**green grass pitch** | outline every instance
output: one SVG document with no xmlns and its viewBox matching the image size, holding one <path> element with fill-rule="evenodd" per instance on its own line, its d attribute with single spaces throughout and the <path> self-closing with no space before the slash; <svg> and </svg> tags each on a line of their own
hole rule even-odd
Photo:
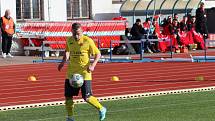
<svg viewBox="0 0 215 121">
<path fill-rule="evenodd" d="M 129 99 L 113 101 L 102 102 L 102 104 L 106 106 L 108 110 L 106 120 L 104 121 L 215 121 L 215 91 L 211 91 L 207 92 L 201 92 L 181 94 L 170 95 L 149 97 L 134 99 Z M 65 121 L 66 115 L 65 111 L 64 106 L 53 106 L 51 107 L 35 108 L 18 110 L 10 111 L 4 111 L 0 112 L 0 121 Z M 75 121 L 98 121 L 98 111 L 88 104 L 79 104 L 75 106 Z"/>
</svg>

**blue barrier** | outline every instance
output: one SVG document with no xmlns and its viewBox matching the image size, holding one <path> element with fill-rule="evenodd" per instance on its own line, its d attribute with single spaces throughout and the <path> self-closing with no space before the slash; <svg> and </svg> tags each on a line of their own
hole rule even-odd
<svg viewBox="0 0 215 121">
<path fill-rule="evenodd" d="M 120 62 L 124 62 L 128 63 L 129 62 L 133 63 L 146 62 L 215 62 L 215 56 L 207 56 L 207 49 L 204 50 L 204 56 L 192 56 L 190 53 L 190 58 L 173 58 L 172 46 L 171 44 L 170 47 L 170 57 L 164 58 L 160 58 L 160 60 L 153 59 L 144 57 L 144 42 L 149 41 L 151 42 L 160 41 L 159 39 L 142 39 L 140 40 L 136 40 L 114 41 L 115 40 L 110 41 L 110 52 L 108 56 L 107 54 L 107 57 L 102 56 L 100 60 L 98 61 L 101 63 Z M 133 58 L 126 55 L 122 56 L 118 55 L 117 56 L 113 56 L 112 50 L 113 46 L 111 45 L 116 43 L 120 44 L 125 43 L 139 43 L 141 48 L 140 50 L 141 50 L 139 57 L 139 59 L 131 59 Z M 45 44 L 55 43 L 65 43 L 64 41 L 62 42 L 57 41 L 57 42 L 44 41 L 42 45 L 42 51 L 43 53 L 41 59 L 37 60 L 33 60 L 33 63 L 44 62 L 56 62 L 58 63 L 62 61 L 61 59 L 45 59 L 45 53 L 44 53 L 46 50 Z M 209 41 L 206 41 L 205 39 L 205 48 L 206 46 L 206 45 Z M 172 44 L 171 39 L 170 40 L 166 40 L 168 41 Z M 63 49 L 60 51 L 64 51 Z M 101 49 L 103 48 L 98 47 Z M 98 42 L 99 44 L 99 39 Z M 211 39 L 210 41 L 211 42 Z"/>
</svg>

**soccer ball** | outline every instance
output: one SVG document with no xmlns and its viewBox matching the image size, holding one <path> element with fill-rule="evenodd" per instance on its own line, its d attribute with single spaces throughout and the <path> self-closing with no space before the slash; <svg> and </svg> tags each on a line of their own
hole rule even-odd
<svg viewBox="0 0 215 121">
<path fill-rule="evenodd" d="M 72 74 L 74 75 L 70 78 L 72 79 L 69 79 L 70 85 L 75 88 L 79 88 L 83 85 L 84 81 L 84 79 L 82 75 L 78 74 Z"/>
</svg>

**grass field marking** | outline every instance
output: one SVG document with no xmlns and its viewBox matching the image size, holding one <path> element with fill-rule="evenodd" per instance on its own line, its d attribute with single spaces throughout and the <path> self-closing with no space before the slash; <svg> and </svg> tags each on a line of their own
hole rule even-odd
<svg viewBox="0 0 215 121">
<path fill-rule="evenodd" d="M 0 111 L 15 110 L 21 109 L 32 108 L 41 107 L 52 106 L 56 105 L 54 106 L 59 105 L 64 105 L 64 102 L 62 101 L 55 101 L 57 102 L 52 102 L 42 103 L 28 104 L 24 105 L 20 105 L 10 106 L 0 107 Z"/>
<path fill-rule="evenodd" d="M 101 101 L 119 100 L 124 99 L 131 99 L 145 97 L 158 96 L 162 95 L 175 94 L 188 93 L 193 92 L 197 92 L 208 91 L 215 90 L 215 86 L 210 86 L 212 87 L 195 88 L 188 89 L 172 90 L 167 91 L 153 92 L 139 93 L 135 94 L 123 95 L 112 96 L 102 97 L 98 97 L 98 100 Z M 42 103 L 30 104 L 20 105 L 10 106 L 0 107 L 0 113 L 1 111 L 14 110 L 30 108 L 43 107 L 49 106 L 53 106 L 64 105 L 64 101 L 57 101 L 55 102 L 50 102 Z M 74 100 L 74 102 L 77 104 L 81 104 L 86 102 L 82 99 L 76 99 L 78 100 Z"/>
</svg>

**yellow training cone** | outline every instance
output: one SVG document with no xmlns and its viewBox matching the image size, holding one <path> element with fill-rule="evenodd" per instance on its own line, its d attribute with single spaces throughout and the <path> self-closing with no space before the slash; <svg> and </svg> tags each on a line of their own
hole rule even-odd
<svg viewBox="0 0 215 121">
<path fill-rule="evenodd" d="M 31 81 L 37 81 L 37 78 L 34 76 L 32 75 L 28 77 L 28 80 Z"/>
<path fill-rule="evenodd" d="M 119 77 L 116 76 L 112 76 L 111 80 L 114 81 L 119 81 Z"/>
<path fill-rule="evenodd" d="M 197 81 L 204 81 L 204 76 L 198 76 L 194 79 Z"/>
</svg>

